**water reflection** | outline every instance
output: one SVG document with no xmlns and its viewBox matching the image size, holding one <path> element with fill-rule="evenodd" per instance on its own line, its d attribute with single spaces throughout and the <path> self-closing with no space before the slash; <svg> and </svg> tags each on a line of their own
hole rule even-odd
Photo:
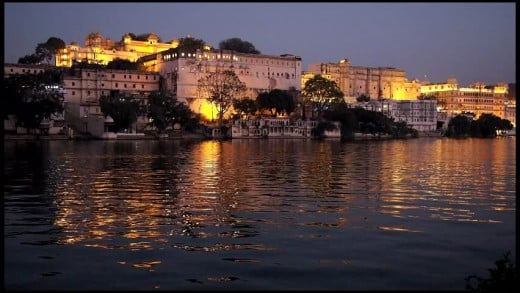
<svg viewBox="0 0 520 293">
<path fill-rule="evenodd" d="M 19 240 L 20 244 L 77 246 L 110 251 L 147 252 L 147 258 L 137 260 L 119 254 L 110 261 L 124 267 L 151 272 L 166 269 L 171 252 L 211 255 L 225 263 L 215 266 L 250 265 L 261 271 L 277 267 L 298 268 L 308 261 L 334 270 L 355 266 L 359 269 L 371 268 L 372 264 L 389 258 L 378 253 L 382 246 L 406 247 L 412 238 L 432 251 L 448 245 L 443 235 L 464 234 L 463 229 L 483 229 L 489 233 L 500 233 L 503 240 L 493 244 L 503 248 L 512 237 L 507 231 L 514 231 L 516 172 L 516 154 L 514 140 L 477 140 L 418 139 L 410 140 L 342 143 L 335 141 L 279 140 L 245 140 L 192 142 L 172 141 L 120 141 L 7 143 L 4 153 L 6 182 L 4 186 L 5 208 L 5 237 Z M 235 267 L 226 273 L 183 279 L 188 283 L 226 282 L 245 279 Z M 468 248 L 488 241 L 462 237 L 451 244 L 465 254 Z M 435 243 L 434 249 L 423 243 Z M 422 256 L 429 254 L 420 250 Z"/>
</svg>

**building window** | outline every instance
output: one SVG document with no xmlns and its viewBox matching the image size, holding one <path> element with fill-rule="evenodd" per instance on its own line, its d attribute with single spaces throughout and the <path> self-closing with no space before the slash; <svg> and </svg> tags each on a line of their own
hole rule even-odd
<svg viewBox="0 0 520 293">
<path fill-rule="evenodd" d="M 72 95 L 75 95 L 75 91 L 72 91 Z"/>
<path fill-rule="evenodd" d="M 140 76 L 138 74 L 137 79 L 140 79 Z"/>
<path fill-rule="evenodd" d="M 72 86 L 75 86 L 75 82 L 72 82 Z"/>
<path fill-rule="evenodd" d="M 127 88 L 127 84 L 124 84 L 124 88 Z"/>
<path fill-rule="evenodd" d="M 136 86 L 137 85 L 133 84 L 133 88 L 136 88 Z"/>
<path fill-rule="evenodd" d="M 148 76 L 147 75 L 145 79 L 148 80 Z"/>
<path fill-rule="evenodd" d="M 112 74 L 112 78 L 115 78 L 115 74 Z"/>
<path fill-rule="evenodd" d="M 102 83 L 101 86 L 104 87 L 104 83 Z"/>
<path fill-rule="evenodd" d="M 87 95 L 90 95 L 91 93 L 91 91 L 89 89 L 87 92 Z"/>
<path fill-rule="evenodd" d="M 129 79 L 131 79 L 131 75 L 129 75 Z"/>
<path fill-rule="evenodd" d="M 156 76 L 154 76 L 154 80 L 156 80 Z"/>
<path fill-rule="evenodd" d="M 118 88 L 118 83 L 115 83 L 115 87 Z"/>
<path fill-rule="evenodd" d="M 142 89 L 144 89 L 144 85 L 140 85 L 142 86 Z"/>
<path fill-rule="evenodd" d="M 87 77 L 90 77 L 90 73 L 87 73 Z"/>
</svg>

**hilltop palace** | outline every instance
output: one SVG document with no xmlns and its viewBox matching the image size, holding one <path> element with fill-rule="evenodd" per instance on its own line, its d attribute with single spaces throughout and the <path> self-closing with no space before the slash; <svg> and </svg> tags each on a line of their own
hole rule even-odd
<svg viewBox="0 0 520 293">
<path fill-rule="evenodd" d="M 140 63 L 142 70 L 88 69 L 65 70 L 63 81 L 65 113 L 55 117 L 51 123 L 58 127 L 69 124 L 77 131 L 100 136 L 104 131 L 103 123 L 105 119 L 99 108 L 99 98 L 113 91 L 121 91 L 132 95 L 142 103 L 146 103 L 148 94 L 159 89 L 168 91 L 190 107 L 193 111 L 209 121 L 216 119 L 216 110 L 199 91 L 197 85 L 199 79 L 218 69 L 233 70 L 247 88 L 242 97 L 254 99 L 261 93 L 275 89 L 301 91 L 307 81 L 317 74 L 336 82 L 344 95 L 344 99 L 349 105 L 382 112 L 398 121 L 403 121 L 420 131 L 435 131 L 441 123 L 445 128 L 450 118 L 460 113 L 471 112 L 475 114 L 490 113 L 509 120 L 516 126 L 516 100 L 514 91 L 510 91 L 507 84 L 487 86 L 481 83 L 461 88 L 454 78 L 442 83 L 429 83 L 416 80 L 407 80 L 405 70 L 388 67 L 369 67 L 353 66 L 347 58 L 334 63 L 311 64 L 306 71 L 302 71 L 302 58 L 291 54 L 285 54 L 277 56 L 258 54 L 247 54 L 224 50 L 218 50 L 206 45 L 200 50 L 191 51 L 179 48 L 179 40 L 175 39 L 163 43 L 155 33 L 136 37 L 126 33 L 118 43 L 95 32 L 86 37 L 84 47 L 72 42 L 55 55 L 55 67 L 70 68 L 76 61 L 106 65 L 117 58 Z M 50 65 L 4 64 L 4 76 L 17 73 L 34 73 L 44 71 Z M 138 132 L 144 128 L 148 120 L 140 116 L 133 131 Z M 370 97 L 370 102 L 357 102 L 356 98 L 362 95 Z M 5 121 L 4 129 L 15 127 L 12 121 Z M 437 99 L 419 99 L 424 95 L 433 95 Z M 298 94 L 296 102 L 303 106 L 303 98 Z"/>
</svg>

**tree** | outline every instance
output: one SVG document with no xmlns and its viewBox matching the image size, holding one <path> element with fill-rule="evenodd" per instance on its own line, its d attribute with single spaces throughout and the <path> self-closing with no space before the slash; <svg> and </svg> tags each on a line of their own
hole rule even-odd
<svg viewBox="0 0 520 293">
<path fill-rule="evenodd" d="M 17 126 L 21 126 L 30 129 L 35 129 L 39 127 L 43 119 L 50 119 L 52 115 L 63 111 L 63 92 L 59 89 L 62 82 L 62 71 L 54 69 L 49 69 L 37 74 L 18 74 L 12 75 L 4 79 L 4 93 L 6 98 L 4 103 L 4 117 L 10 114 L 16 116 L 17 122 Z"/>
<path fill-rule="evenodd" d="M 264 92 L 259 94 L 257 98 L 257 102 L 259 109 L 265 110 L 269 110 L 272 116 L 285 113 L 288 114 L 292 113 L 296 107 L 296 104 L 292 94 L 286 90 L 275 89 L 268 92 Z"/>
<path fill-rule="evenodd" d="M 124 35 L 123 36 L 121 39 L 121 42 L 125 41 L 124 40 L 124 38 L 126 35 L 129 35 L 132 40 L 136 40 L 137 38 L 136 34 L 131 32 L 128 33 Z"/>
<path fill-rule="evenodd" d="M 343 93 L 342 92 L 334 81 L 326 79 L 320 75 L 316 75 L 310 79 L 306 82 L 302 91 L 303 95 L 306 99 L 306 101 L 313 103 L 313 108 L 317 113 L 318 118 L 321 119 L 322 112 L 333 104 L 336 103 L 342 102 Z"/>
<path fill-rule="evenodd" d="M 515 262 L 510 260 L 510 251 L 508 251 L 502 258 L 495 261 L 495 268 L 488 268 L 489 275 L 488 279 L 477 275 L 470 275 L 465 278 L 466 284 L 466 289 L 470 291 L 489 292 L 501 292 L 514 290 L 515 286 L 518 290 L 519 276 Z"/>
<path fill-rule="evenodd" d="M 119 92 L 113 92 L 108 96 L 101 96 L 99 100 L 100 107 L 105 116 L 111 116 L 114 121 L 114 128 L 116 132 L 124 129 L 128 129 L 133 123 L 137 121 L 137 117 L 140 110 L 139 104 L 136 100 L 129 96 L 123 94 Z"/>
<path fill-rule="evenodd" d="M 448 126 L 447 136 L 465 136 L 469 134 L 471 129 L 472 119 L 464 115 L 460 114 L 450 119 Z"/>
<path fill-rule="evenodd" d="M 61 39 L 56 37 L 51 37 L 44 43 L 39 43 L 36 48 L 35 50 L 35 54 L 41 58 L 41 60 L 46 60 L 48 64 L 51 60 L 52 60 L 53 56 L 57 53 L 59 49 L 62 49 L 66 47 L 66 46 L 65 42 Z"/>
<path fill-rule="evenodd" d="M 244 84 L 233 71 L 229 70 L 220 71 L 218 68 L 216 72 L 212 72 L 198 80 L 198 88 L 203 95 L 212 103 L 217 107 L 219 129 L 222 128 L 223 117 L 232 104 L 233 98 L 235 98 L 246 90 L 245 82 Z"/>
<path fill-rule="evenodd" d="M 270 90 L 269 94 L 271 97 L 271 101 L 273 101 L 276 114 L 282 114 L 285 112 L 287 115 L 293 112 L 296 106 L 295 102 L 293 98 L 289 92 L 285 90 L 275 89 L 271 91 Z"/>
<path fill-rule="evenodd" d="M 368 96 L 364 94 L 362 94 L 356 98 L 357 102 L 366 102 L 370 101 L 371 98 Z"/>
<path fill-rule="evenodd" d="M 147 109 L 147 117 L 151 119 L 150 125 L 155 126 L 159 133 L 162 133 L 167 127 L 171 125 L 175 118 L 175 109 L 176 99 L 172 96 L 164 92 L 155 91 L 149 94 L 148 98 Z"/>
<path fill-rule="evenodd" d="M 247 98 L 243 99 L 233 99 L 233 107 L 238 113 L 239 111 L 239 115 L 245 115 L 250 116 L 248 115 L 253 115 L 257 112 L 258 108 L 257 102 L 254 100 Z"/>
<path fill-rule="evenodd" d="M 274 110 L 274 101 L 270 100 L 272 99 L 272 95 L 269 94 L 269 92 L 263 92 L 258 95 L 256 100 L 258 107 L 259 110 L 268 110 L 271 112 L 271 116 L 273 116 L 275 115 Z"/>
<path fill-rule="evenodd" d="M 255 46 L 251 43 L 247 41 L 245 41 L 239 38 L 235 37 L 236 38 L 231 38 L 224 40 L 219 43 L 219 49 L 224 50 L 231 50 L 242 53 L 253 54 L 260 54 L 261 52 L 255 48 Z"/>
<path fill-rule="evenodd" d="M 337 103 L 333 105 L 329 110 L 324 111 L 323 115 L 324 119 L 335 121 L 339 121 L 341 125 L 341 133 L 342 139 L 351 139 L 354 137 L 354 133 L 358 128 L 358 123 L 355 112 L 348 108 L 347 104 L 345 102 L 341 103 Z"/>
<path fill-rule="evenodd" d="M 178 101 L 175 97 L 165 92 L 155 91 L 148 96 L 147 112 L 147 117 L 151 119 L 150 124 L 156 127 L 159 133 L 161 133 L 169 126 L 173 126 L 174 123 L 180 123 L 183 128 L 192 129 L 199 125 L 196 115 L 188 106 L 183 103 Z"/>
<path fill-rule="evenodd" d="M 480 130 L 480 134 L 484 137 L 495 137 L 497 134 L 497 130 L 501 130 L 501 126 L 505 123 L 503 123 L 501 118 L 493 114 L 489 113 L 484 113 L 480 115 L 480 117 L 475 121 L 478 125 Z"/>
<path fill-rule="evenodd" d="M 137 62 L 133 62 L 129 60 L 117 58 L 107 63 L 106 68 L 108 69 L 127 70 L 137 70 L 139 69 L 139 65 Z"/>
<path fill-rule="evenodd" d="M 37 64 L 41 63 L 43 59 L 39 56 L 35 54 L 31 54 L 23 57 L 20 57 L 18 60 L 18 64 Z"/>
<path fill-rule="evenodd" d="M 189 108 L 189 106 L 181 102 L 175 100 L 175 104 L 173 109 L 173 113 L 174 117 L 173 123 L 180 123 L 182 130 L 192 131 L 200 126 L 200 117 Z"/>
<path fill-rule="evenodd" d="M 197 51 L 197 49 L 202 50 L 204 49 L 205 44 L 204 40 L 191 37 L 187 37 L 185 38 L 180 38 L 179 40 L 179 44 L 177 48 L 180 51 L 188 53 L 193 53 Z"/>
</svg>

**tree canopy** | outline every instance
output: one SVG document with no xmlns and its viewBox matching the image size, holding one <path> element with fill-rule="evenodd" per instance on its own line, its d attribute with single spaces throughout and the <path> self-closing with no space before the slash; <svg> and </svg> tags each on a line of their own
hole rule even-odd
<svg viewBox="0 0 520 293">
<path fill-rule="evenodd" d="M 177 48 L 179 51 L 192 53 L 197 51 L 195 50 L 198 50 L 196 49 L 203 50 L 205 44 L 204 40 L 191 37 L 188 37 L 184 38 L 180 38 L 179 40 L 179 44 Z"/>
<path fill-rule="evenodd" d="M 335 82 L 331 80 L 325 78 L 320 75 L 316 75 L 307 81 L 306 82 L 302 91 L 303 96 L 305 97 L 307 102 L 311 102 L 313 106 L 313 110 L 316 112 L 318 117 L 321 118 L 321 113 L 335 103 L 343 102 L 343 93 Z"/>
<path fill-rule="evenodd" d="M 48 64 L 52 60 L 53 56 L 57 53 L 59 49 L 62 49 L 66 47 L 65 43 L 62 39 L 55 37 L 50 37 L 46 42 L 42 43 L 38 43 L 33 54 L 27 55 L 23 57 L 19 58 L 18 63 L 23 64 L 38 64 L 45 60 Z"/>
<path fill-rule="evenodd" d="M 138 102 L 133 98 L 120 92 L 116 91 L 111 93 L 109 96 L 105 95 L 100 97 L 99 102 L 101 110 L 106 117 L 109 115 L 114 121 L 114 128 L 116 132 L 124 129 L 128 129 L 133 123 L 137 121 L 138 114 L 140 110 L 140 106 Z"/>
<path fill-rule="evenodd" d="M 459 114 L 449 120 L 446 136 L 453 137 L 464 137 L 468 136 L 481 137 L 495 137 L 497 134 L 497 130 L 511 130 L 513 127 L 512 123 L 507 119 L 503 119 L 491 113 L 482 113 L 476 121 L 472 116 L 465 114 Z"/>
<path fill-rule="evenodd" d="M 59 113 L 63 111 L 63 93 L 60 89 L 62 81 L 62 71 L 54 69 L 49 69 L 37 74 L 18 74 L 12 75 L 4 79 L 4 91 L 6 98 L 4 101 L 4 117 L 10 114 L 16 116 L 17 121 L 17 125 L 31 129 L 38 128 L 43 120 L 51 118 L 51 115 Z"/>
<path fill-rule="evenodd" d="M 44 43 L 39 43 L 36 48 L 35 51 L 36 55 L 40 56 L 42 60 L 46 60 L 48 64 L 51 60 L 52 60 L 53 56 L 57 53 L 59 49 L 63 49 L 67 46 L 63 40 L 56 37 L 51 37 Z"/>
<path fill-rule="evenodd" d="M 235 73 L 234 71 L 228 70 L 221 71 L 217 69 L 217 71 L 210 73 L 198 80 L 198 89 L 208 100 L 216 106 L 219 119 L 219 127 L 222 127 L 222 123 L 223 117 L 232 104 L 233 99 L 239 97 L 246 89 L 245 83 L 241 81 Z"/>
<path fill-rule="evenodd" d="M 173 96 L 165 92 L 155 91 L 148 96 L 148 100 L 146 114 L 147 112 L 147 117 L 151 119 L 150 125 L 155 126 L 159 133 L 160 133 L 167 129 L 167 127 L 171 126 L 175 123 L 179 123 L 184 129 L 188 128 L 191 129 L 198 125 L 198 119 L 191 109 L 185 104 L 179 101 Z"/>
<path fill-rule="evenodd" d="M 117 58 L 107 63 L 106 68 L 109 69 L 128 70 L 139 70 L 140 68 L 139 63 L 124 59 Z"/>
<path fill-rule="evenodd" d="M 233 108 L 237 111 L 239 115 L 247 115 L 245 116 L 253 115 L 257 112 L 258 108 L 258 106 L 257 101 L 256 101 L 252 99 L 247 98 L 243 99 L 233 99 Z"/>
<path fill-rule="evenodd" d="M 296 104 L 293 96 L 290 92 L 286 90 L 275 89 L 268 92 L 260 93 L 257 98 L 257 102 L 259 109 L 264 110 L 269 110 L 272 116 L 285 113 L 289 114 L 293 112 L 296 106 Z"/>
<path fill-rule="evenodd" d="M 224 50 L 231 50 L 242 53 L 253 54 L 260 54 L 261 52 L 255 48 L 253 44 L 249 42 L 236 37 L 232 38 L 231 38 L 221 41 L 219 44 L 219 49 Z"/>
</svg>

